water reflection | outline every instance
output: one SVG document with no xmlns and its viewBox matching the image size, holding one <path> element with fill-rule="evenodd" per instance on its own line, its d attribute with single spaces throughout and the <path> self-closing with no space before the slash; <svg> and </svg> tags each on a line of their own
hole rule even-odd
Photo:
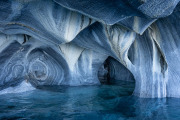
<svg viewBox="0 0 180 120">
<path fill-rule="evenodd" d="M 79 119 L 83 119 L 81 120 L 88 119 L 92 120 L 98 119 L 98 120 L 102 119 L 117 120 L 115 119 L 122 120 L 120 119 L 137 120 L 165 120 L 180 119 L 180 99 L 174 98 L 152 99 L 144 99 L 136 97 L 131 95 L 134 88 L 134 83 L 120 83 L 122 84 L 114 85 L 88 86 L 74 87 L 60 86 L 62 87 L 55 86 L 51 87 L 45 86 L 33 91 L 15 94 L 8 94 L 0 96 L 0 119 Z"/>
</svg>

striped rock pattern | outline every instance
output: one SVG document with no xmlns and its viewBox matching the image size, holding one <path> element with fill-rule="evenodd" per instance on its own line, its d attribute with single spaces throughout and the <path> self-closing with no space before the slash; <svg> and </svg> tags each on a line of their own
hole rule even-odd
<svg viewBox="0 0 180 120">
<path fill-rule="evenodd" d="M 90 0 L 81 1 L 77 0 L 50 0 L 46 1 L 42 0 L 8 0 L 6 1 L 0 1 L 0 76 L 0 94 L 5 93 L 27 91 L 43 85 L 68 85 L 72 86 L 85 85 L 97 85 L 101 84 L 99 78 L 107 75 L 108 73 L 110 78 L 129 81 L 135 80 L 135 89 L 133 94 L 140 97 L 150 98 L 173 97 L 180 97 L 180 63 L 180 22 L 180 7 L 179 0 Z"/>
</svg>

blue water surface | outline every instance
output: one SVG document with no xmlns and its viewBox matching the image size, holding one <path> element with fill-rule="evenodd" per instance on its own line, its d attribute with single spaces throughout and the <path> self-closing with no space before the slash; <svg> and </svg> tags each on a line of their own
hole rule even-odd
<svg viewBox="0 0 180 120">
<path fill-rule="evenodd" d="M 136 97 L 131 95 L 134 89 L 134 82 L 122 82 L 119 84 L 114 85 L 112 84 L 108 85 L 92 86 L 80 86 L 76 87 L 58 86 L 45 86 L 35 90 L 21 93 L 17 93 L 11 94 L 0 95 L 0 120 L 29 120 L 31 119 L 36 120 L 46 120 L 44 119 L 53 120 L 102 120 L 100 119 L 107 120 L 176 120 L 180 119 L 180 99 L 174 98 L 152 99 L 144 99 Z"/>
</svg>

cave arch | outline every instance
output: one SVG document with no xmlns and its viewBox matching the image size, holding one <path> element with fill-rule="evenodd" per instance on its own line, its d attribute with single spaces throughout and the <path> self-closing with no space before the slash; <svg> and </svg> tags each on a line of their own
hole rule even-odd
<svg viewBox="0 0 180 120">
<path fill-rule="evenodd" d="M 123 65 L 118 61 L 115 59 L 111 57 L 108 57 L 104 62 L 102 66 L 99 69 L 98 73 L 98 77 L 101 83 L 104 84 L 118 84 L 120 82 L 135 82 L 135 80 L 133 74 Z"/>
</svg>

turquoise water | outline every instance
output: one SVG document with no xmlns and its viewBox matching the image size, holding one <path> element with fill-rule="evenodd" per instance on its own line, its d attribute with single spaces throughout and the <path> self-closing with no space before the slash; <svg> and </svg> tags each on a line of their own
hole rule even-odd
<svg viewBox="0 0 180 120">
<path fill-rule="evenodd" d="M 0 95 L 0 119 L 5 120 L 10 119 L 8 120 L 12 120 L 19 119 L 17 120 L 32 119 L 42 120 L 46 119 L 53 120 L 59 119 L 70 120 L 78 119 L 76 120 L 102 120 L 100 119 L 109 120 L 152 120 L 167 120 L 165 119 L 171 120 L 180 119 L 180 99 L 171 98 L 163 99 L 140 99 L 131 95 L 134 88 L 134 83 L 125 82 L 121 82 L 121 84 L 115 85 L 86 86 L 70 87 L 65 87 L 61 86 L 61 87 L 56 86 L 50 87 L 46 86 L 39 89 L 27 92 L 22 93 L 12 94 Z"/>
</svg>

